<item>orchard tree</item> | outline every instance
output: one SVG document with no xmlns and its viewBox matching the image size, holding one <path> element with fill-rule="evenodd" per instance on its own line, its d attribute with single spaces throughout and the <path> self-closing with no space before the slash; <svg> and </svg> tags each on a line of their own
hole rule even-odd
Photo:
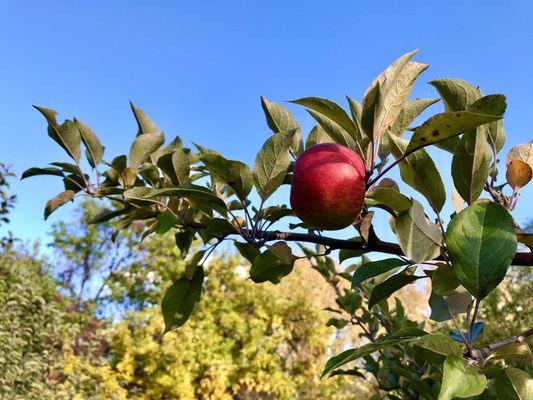
<svg viewBox="0 0 533 400">
<path fill-rule="evenodd" d="M 64 149 L 73 162 L 55 162 L 45 168 L 30 168 L 22 176 L 57 175 L 64 181 L 64 190 L 46 203 L 44 218 L 61 206 L 81 195 L 110 201 L 116 206 L 95 217 L 94 224 L 118 218 L 111 241 L 122 231 L 142 223 L 144 236 L 174 231 L 176 246 L 188 256 L 185 273 L 169 287 L 161 302 L 166 331 L 183 326 L 200 299 L 205 276 L 210 270 L 203 265 L 215 247 L 229 240 L 250 263 L 250 277 L 255 283 L 278 282 L 292 271 L 297 256 L 287 242 L 298 242 L 317 270 L 336 288 L 338 308 L 331 308 L 335 326 L 358 325 L 369 343 L 337 354 L 328 361 L 322 375 L 374 376 L 378 386 L 390 398 L 437 398 L 441 400 L 478 396 L 482 398 L 531 398 L 531 381 L 526 372 L 492 363 L 492 359 L 505 356 L 508 345 L 524 344 L 533 331 L 511 332 L 509 338 L 478 348 L 474 343 L 485 327 L 478 317 L 482 301 L 501 283 L 510 265 L 532 267 L 531 236 L 521 231 L 511 215 L 519 199 L 520 190 L 532 179 L 533 143 L 514 146 L 502 162 L 497 158 L 505 139 L 502 120 L 506 107 L 506 97 L 500 94 L 483 95 L 478 87 L 459 79 L 438 79 L 430 82 L 441 98 L 408 100 L 416 78 L 429 66 L 413 61 L 414 51 L 399 58 L 372 82 L 360 102 L 347 96 L 349 112 L 330 100 L 314 97 L 301 98 L 292 102 L 305 107 L 317 123 L 304 142 L 299 124 L 284 106 L 261 99 L 267 123 L 273 134 L 258 151 L 253 168 L 196 144 L 194 149 L 185 147 L 178 136 L 166 145 L 163 133 L 143 111 L 131 104 L 139 129 L 127 155 L 104 159 L 104 148 L 92 129 L 75 118 L 59 124 L 54 110 L 36 106 L 48 122 L 48 135 Z M 421 280 L 431 280 L 431 319 L 455 324 L 451 334 L 428 333 L 405 316 L 400 303 L 391 311 L 386 299 L 402 287 Z M 457 210 L 447 223 L 440 215 L 447 197 L 439 172 L 426 149 L 430 145 L 450 153 L 454 191 L 451 197 Z M 387 212 L 399 243 L 386 242 L 378 238 L 371 223 L 375 211 Z M 340 272 L 330 254 L 338 249 L 340 261 L 375 252 L 388 254 L 390 258 L 374 262 L 365 257 L 360 265 Z M 394 167 L 399 168 L 402 181 L 424 197 L 430 207 L 402 193 L 398 184 L 385 176 Z M 272 203 L 271 195 L 283 184 L 291 185 L 291 207 Z M 445 109 L 416 127 L 411 125 L 422 112 L 441 99 Z M 357 235 L 347 241 L 327 235 L 324 231 L 341 229 L 352 225 Z M 273 226 L 296 216 L 301 221 L 290 225 L 290 231 L 275 230 Z M 90 171 L 82 170 L 82 142 Z M 458 326 L 459 314 L 465 314 L 465 327 Z M 348 289 L 338 284 L 341 280 L 351 281 Z M 306 242 L 317 246 L 314 250 L 304 246 Z M 518 252 L 519 241 L 526 247 Z M 505 174 L 506 182 L 496 180 Z"/>
</svg>

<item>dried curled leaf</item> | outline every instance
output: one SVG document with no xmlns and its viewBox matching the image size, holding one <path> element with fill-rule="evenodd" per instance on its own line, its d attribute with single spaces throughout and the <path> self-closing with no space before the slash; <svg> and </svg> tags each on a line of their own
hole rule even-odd
<svg viewBox="0 0 533 400">
<path fill-rule="evenodd" d="M 515 159 L 511 159 L 507 166 L 506 178 L 509 184 L 512 188 L 516 190 L 527 185 L 532 178 L 533 171 L 529 164 L 517 158 L 513 158 Z"/>
</svg>

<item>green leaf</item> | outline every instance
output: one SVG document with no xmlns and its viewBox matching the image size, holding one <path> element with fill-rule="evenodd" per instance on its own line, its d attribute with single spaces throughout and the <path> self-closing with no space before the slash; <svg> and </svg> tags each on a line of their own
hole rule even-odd
<svg viewBox="0 0 533 400">
<path fill-rule="evenodd" d="M 445 140 L 476 128 L 481 125 L 501 119 L 501 116 L 486 114 L 475 113 L 470 111 L 458 111 L 438 114 L 425 121 L 421 126 L 417 128 L 409 143 L 406 152 L 411 152 L 423 147 Z M 502 96 L 504 103 L 506 98 Z"/>
<path fill-rule="evenodd" d="M 380 92 L 378 107 L 378 112 L 374 124 L 374 130 L 373 135 L 374 139 L 378 138 L 384 132 L 388 130 L 391 125 L 395 122 L 410 94 L 416 80 L 420 74 L 428 68 L 428 65 L 414 62 L 408 62 L 401 70 L 393 82 L 385 81 Z"/>
<path fill-rule="evenodd" d="M 81 138 L 80 133 L 74 122 L 67 120 L 61 125 L 58 125 L 55 116 L 58 114 L 54 110 L 38 106 L 34 106 L 46 119 L 48 123 L 48 135 L 62 147 L 67 152 L 70 157 L 79 162 L 81 154 L 80 144 L 81 142 Z"/>
<path fill-rule="evenodd" d="M 325 143 L 333 143 L 335 142 L 320 125 L 315 125 L 309 134 L 305 144 L 306 149 L 318 144 Z"/>
<path fill-rule="evenodd" d="M 124 208 L 115 210 L 112 210 L 105 208 L 103 210 L 99 212 L 96 216 L 89 221 L 90 224 L 97 224 L 105 222 L 124 214 L 128 212 L 129 210 L 128 208 Z"/>
<path fill-rule="evenodd" d="M 523 342 L 521 343 L 513 343 L 495 350 L 491 353 L 490 358 L 491 360 L 506 359 L 511 360 L 519 358 L 523 358 L 532 362 L 533 358 L 533 354 L 527 342 Z"/>
<path fill-rule="evenodd" d="M 488 177 L 492 154 L 488 145 L 484 128 L 480 128 L 475 132 L 471 132 L 464 135 L 457 146 L 452 161 L 452 174 L 454 185 L 458 193 L 468 204 L 472 204 L 480 195 Z"/>
<path fill-rule="evenodd" d="M 295 155 L 299 155 L 302 151 L 302 143 L 301 130 L 299 125 L 294 117 L 287 108 L 279 104 L 273 102 L 269 102 L 265 97 L 261 97 L 261 103 L 269 128 L 275 133 L 277 133 L 295 130 L 295 133 L 291 147 Z"/>
<path fill-rule="evenodd" d="M 146 133 L 138 136 L 133 143 L 130 149 L 129 156 L 129 167 L 136 168 L 140 164 L 144 162 L 149 156 L 162 146 L 164 142 L 164 137 L 162 133 Z"/>
<path fill-rule="evenodd" d="M 527 372 L 517 369 L 518 368 L 507 367 L 498 374 L 495 379 L 495 387 L 499 400 L 530 400 L 533 396 L 533 381 Z"/>
<path fill-rule="evenodd" d="M 499 120 L 494 122 L 490 123 L 485 126 L 485 130 L 487 137 L 487 141 L 490 146 L 493 150 L 493 153 L 496 154 L 502 149 L 505 143 L 505 132 L 503 126 L 503 120 Z"/>
<path fill-rule="evenodd" d="M 384 273 L 395 269 L 408 264 L 408 263 L 403 260 L 396 258 L 389 258 L 387 259 L 364 263 L 356 269 L 353 275 L 352 282 L 352 288 L 355 288 L 361 284 L 365 280 Z"/>
<path fill-rule="evenodd" d="M 376 112 L 379 102 L 381 87 L 381 83 L 375 80 L 367 90 L 364 96 L 362 106 L 361 114 L 361 118 L 360 122 L 364 132 L 371 142 L 376 138 L 373 137 L 374 129 L 374 123 L 377 112 Z"/>
<path fill-rule="evenodd" d="M 137 137 L 145 134 L 162 134 L 162 133 L 157 126 L 141 109 L 137 107 L 130 101 L 130 106 L 138 125 L 138 130 Z"/>
<path fill-rule="evenodd" d="M 255 258 L 259 255 L 261 254 L 259 250 L 251 244 L 248 243 L 236 242 L 234 243 L 240 254 L 245 258 L 251 263 L 253 263 Z"/>
<path fill-rule="evenodd" d="M 207 150 L 197 145 L 200 151 L 200 159 L 212 174 L 224 183 L 231 187 L 239 198 L 244 199 L 247 197 L 251 190 L 253 185 L 252 173 L 247 165 L 239 161 L 231 160 L 226 159 L 218 153 L 212 150 Z"/>
<path fill-rule="evenodd" d="M 161 306 L 165 325 L 165 333 L 174 328 L 182 326 L 187 320 L 191 314 L 195 305 L 200 299 L 202 286 L 204 278 L 204 273 L 203 268 L 197 268 L 191 280 L 185 276 L 174 282 L 167 290 L 163 298 Z"/>
<path fill-rule="evenodd" d="M 136 187 L 125 190 L 123 194 L 125 200 L 129 202 L 139 202 L 144 204 L 151 203 L 157 203 L 158 201 L 157 199 L 149 198 L 147 197 L 154 192 L 158 192 L 153 190 L 148 187 Z M 151 197 L 156 197 L 155 195 Z M 162 189 L 165 190 L 167 189 Z"/>
<path fill-rule="evenodd" d="M 368 207 L 381 207 L 395 216 L 400 212 L 411 208 L 412 203 L 410 199 L 393 188 L 389 187 L 377 187 L 367 192 L 365 202 Z"/>
<path fill-rule="evenodd" d="M 359 134 L 356 140 L 360 144 L 363 150 L 370 142 L 370 141 L 364 132 L 361 123 L 362 108 L 362 104 L 346 95 L 347 102 L 348 100 L 351 115 L 355 125 Z M 364 159 L 364 153 L 362 156 Z"/>
<path fill-rule="evenodd" d="M 64 171 L 62 172 L 67 172 L 73 174 L 79 174 L 80 172 L 80 168 L 76 165 L 71 163 L 63 162 L 53 162 L 49 164 L 60 168 Z"/>
<path fill-rule="evenodd" d="M 307 110 L 312 117 L 313 117 L 324 130 L 335 142 L 351 149 L 355 151 L 357 147 L 356 143 L 350 133 L 332 119 L 324 115 L 313 110 Z"/>
<path fill-rule="evenodd" d="M 172 212 L 168 211 L 160 212 L 157 216 L 157 226 L 155 232 L 158 234 L 163 234 L 167 232 L 173 227 L 177 224 L 178 221 L 176 217 Z"/>
<path fill-rule="evenodd" d="M 195 232 L 191 229 L 187 228 L 177 232 L 175 235 L 175 241 L 176 245 L 179 249 L 182 256 L 187 253 L 190 247 L 195 236 Z"/>
<path fill-rule="evenodd" d="M 204 256 L 206 252 L 205 250 L 201 250 L 197 252 L 191 257 L 186 261 L 185 270 L 185 275 L 188 279 L 192 280 L 196 271 L 198 268 L 200 262 Z"/>
<path fill-rule="evenodd" d="M 295 259 L 288 245 L 284 242 L 278 242 L 268 247 L 268 249 L 254 258 L 250 271 L 250 278 L 256 283 L 260 283 L 269 281 L 275 284 L 279 283 L 281 278 L 287 275 L 292 271 Z"/>
<path fill-rule="evenodd" d="M 442 240 L 442 235 L 437 225 L 429 221 L 425 215 L 422 205 L 418 202 L 414 200 L 410 209 L 400 212 L 394 221 L 393 226 L 399 241 L 400 246 L 407 257 L 418 263 L 434 259 L 440 254 L 440 248 Z"/>
<path fill-rule="evenodd" d="M 416 54 L 417 50 L 406 54 L 399 58 L 376 77 L 367 89 L 364 95 L 362 109 L 361 124 L 367 136 L 372 140 L 378 139 L 374 135 L 377 131 L 375 122 L 381 118 L 382 113 L 380 109 L 383 105 L 386 98 L 390 90 L 395 87 L 398 78 L 406 65 L 412 57 Z"/>
<path fill-rule="evenodd" d="M 50 175 L 59 176 L 63 177 L 64 175 L 62 171 L 56 168 L 50 167 L 42 168 L 32 167 L 34 168 L 30 168 L 23 172 L 22 177 L 21 175 L 21 180 L 24 179 L 34 176 L 43 175 Z"/>
<path fill-rule="evenodd" d="M 188 179 L 190 171 L 190 160 L 188 155 L 181 149 L 177 149 L 171 152 L 161 155 L 157 161 L 157 165 L 170 180 L 175 185 L 179 185 L 185 183 Z"/>
<path fill-rule="evenodd" d="M 390 127 L 388 131 L 392 134 L 397 136 L 401 136 L 413 121 L 427 108 L 440 100 L 438 98 L 428 99 L 418 98 L 409 101 L 405 103 L 393 124 Z"/>
<path fill-rule="evenodd" d="M 487 296 L 504 278 L 517 249 L 517 242 L 513 219 L 505 208 L 497 203 L 486 202 L 469 206 L 452 219 L 448 226 L 446 235 L 447 245 L 453 267 L 457 277 L 464 287 L 477 299 L 481 299 Z"/>
<path fill-rule="evenodd" d="M 401 177 L 404 182 L 425 196 L 432 207 L 436 211 L 440 211 L 445 203 L 446 197 L 444 186 L 438 170 L 427 152 L 423 149 L 420 149 L 409 155 L 399 163 Z M 398 159 L 404 155 L 407 147 L 407 141 L 389 133 L 388 135 L 389 143 L 389 148 L 395 159 Z"/>
<path fill-rule="evenodd" d="M 289 150 L 292 140 L 293 132 L 282 132 L 272 136 L 264 143 L 255 160 L 253 172 L 254 181 L 258 192 L 262 200 L 265 200 L 282 184 L 291 162 Z"/>
<path fill-rule="evenodd" d="M 348 363 L 373 353 L 384 348 L 413 341 L 417 338 L 424 335 L 426 333 L 420 329 L 412 328 L 403 328 L 388 336 L 381 338 L 374 343 L 370 343 L 357 348 L 347 350 L 329 359 L 321 375 L 322 378 L 332 371 Z"/>
<path fill-rule="evenodd" d="M 206 222 L 206 228 L 208 232 L 215 236 L 225 236 L 233 233 L 237 233 L 236 229 L 227 219 L 219 218 L 214 218 Z"/>
<path fill-rule="evenodd" d="M 473 102 L 468 108 L 468 110 L 474 113 L 478 113 L 486 115 L 490 115 L 498 117 L 502 117 L 506 111 L 507 105 L 506 100 L 506 96 L 502 94 L 492 94 L 480 98 Z"/>
<path fill-rule="evenodd" d="M 143 191 L 140 196 L 132 197 L 136 195 L 128 192 L 124 194 L 130 198 L 135 198 L 147 201 L 152 201 L 155 197 L 164 196 L 168 196 L 180 198 L 185 198 L 192 202 L 194 206 L 208 213 L 212 209 L 225 216 L 227 212 L 226 206 L 223 200 L 219 198 L 212 192 L 204 187 L 193 185 L 189 185 L 185 187 L 168 188 L 162 189 Z"/>
<path fill-rule="evenodd" d="M 433 363 L 443 363 L 447 356 L 454 355 L 460 357 L 462 356 L 462 350 L 461 345 L 446 335 L 439 333 L 434 333 L 423 336 L 414 343 L 414 346 L 418 354 L 425 360 L 427 360 Z"/>
<path fill-rule="evenodd" d="M 338 329 L 341 329 L 345 327 L 349 322 L 348 320 L 337 318 L 331 318 L 327 321 L 326 326 L 333 326 Z"/>
<path fill-rule="evenodd" d="M 444 102 L 447 111 L 459 111 L 466 110 L 473 102 L 482 97 L 482 95 L 479 89 L 468 82 L 463 80 L 450 78 L 445 78 L 443 79 L 434 80 L 429 83 L 436 88 Z"/>
<path fill-rule="evenodd" d="M 362 111 L 362 104 L 360 103 L 356 100 L 348 96 L 346 96 L 346 98 L 349 104 L 350 111 L 352 118 L 352 119 L 356 124 L 360 123 Z M 361 128 L 360 127 L 361 135 L 361 139 L 364 135 Z"/>
<path fill-rule="evenodd" d="M 101 160 L 104 153 L 104 148 L 101 144 L 98 138 L 91 128 L 75 118 L 74 117 L 74 122 L 79 130 L 81 137 L 81 139 L 86 147 L 87 151 L 87 158 L 90 165 L 94 168 L 98 165 Z"/>
<path fill-rule="evenodd" d="M 74 198 L 75 192 L 71 190 L 67 190 L 60 193 L 48 201 L 46 204 L 44 212 L 44 219 L 46 220 L 50 215 L 52 213 L 60 207 L 66 203 Z"/>
<path fill-rule="evenodd" d="M 341 263 L 348 259 L 356 257 L 359 257 L 367 252 L 369 252 L 365 249 L 341 249 L 339 252 L 339 263 Z M 360 237 L 353 237 L 355 238 L 350 238 L 349 240 L 362 245 L 364 240 Z"/>
<path fill-rule="evenodd" d="M 355 141 L 361 135 L 357 128 L 344 109 L 337 104 L 327 99 L 315 97 L 307 97 L 291 101 L 291 102 L 304 106 L 321 114 L 330 119 L 342 127 Z"/>
<path fill-rule="evenodd" d="M 399 273 L 390 277 L 383 282 L 375 286 L 371 293 L 368 304 L 368 308 L 371 308 L 381 301 L 388 298 L 395 292 L 405 286 L 412 283 L 417 280 L 423 278 L 419 276 L 409 275 L 403 273 Z"/>
<path fill-rule="evenodd" d="M 442 385 L 438 400 L 450 400 L 454 398 L 465 398 L 481 394 L 484 390 L 487 384 L 487 380 L 483 373 L 474 365 L 464 360 L 461 356 L 453 355 L 449 355 L 444 363 Z"/>
<path fill-rule="evenodd" d="M 428 302 L 431 309 L 430 319 L 437 322 L 443 322 L 452 319 L 452 316 L 463 313 L 466 313 L 468 307 L 472 302 L 470 294 L 464 290 L 457 290 L 440 295 L 432 292 Z"/>
<path fill-rule="evenodd" d="M 70 174 L 63 178 L 63 181 L 65 189 L 66 190 L 72 190 L 77 193 L 85 188 L 85 183 L 83 179 L 80 175 L 76 174 Z M 88 180 L 90 176 L 86 175 L 85 174 L 85 179 Z"/>
<path fill-rule="evenodd" d="M 437 268 L 434 272 L 431 278 L 432 280 L 432 291 L 436 294 L 441 295 L 452 291 L 458 287 L 460 283 L 453 270 L 448 264 L 444 263 L 436 264 Z"/>
<path fill-rule="evenodd" d="M 289 216 L 294 216 L 294 212 L 286 206 L 282 205 L 283 206 L 270 206 L 264 209 L 261 214 L 262 218 L 273 223 L 278 221 L 283 218 Z"/>
</svg>

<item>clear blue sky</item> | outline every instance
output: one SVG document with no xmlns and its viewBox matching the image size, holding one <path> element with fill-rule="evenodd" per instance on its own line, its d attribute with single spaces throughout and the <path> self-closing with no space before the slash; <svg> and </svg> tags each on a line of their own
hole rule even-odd
<svg viewBox="0 0 533 400">
<path fill-rule="evenodd" d="M 249 1 L 0 1 L 0 30 L 2 57 L 0 65 L 1 125 L 0 161 L 10 164 L 18 175 L 29 166 L 44 166 L 50 161 L 67 160 L 62 152 L 47 136 L 44 120 L 30 105 L 36 104 L 56 108 L 62 118 L 75 116 L 90 125 L 105 143 L 108 156 L 126 153 L 137 130 L 127 103 L 132 100 L 152 117 L 170 138 L 179 133 L 187 143 L 194 141 L 251 164 L 255 153 L 269 133 L 259 102 L 260 94 L 275 102 L 311 95 L 330 98 L 343 103 L 345 93 L 360 99 L 367 85 L 383 68 L 400 55 L 415 48 L 421 49 L 415 60 L 430 64 L 412 95 L 419 97 L 434 97 L 437 93 L 424 82 L 441 77 L 459 77 L 479 85 L 485 93 L 506 93 L 509 105 L 505 120 L 508 137 L 504 153 L 513 145 L 533 139 L 533 8 L 531 2 L 399 1 L 275 1 Z M 68 216 L 68 206 L 43 223 L 42 214 L 45 201 L 63 189 L 59 179 L 44 178 L 14 182 L 13 188 L 19 197 L 11 228 L 18 237 L 42 239 L 53 221 Z M 532 188 L 525 190 L 515 215 L 520 222 L 531 216 Z M 450 184 L 447 156 L 440 151 L 437 161 L 448 188 Z M 313 125 L 303 110 L 290 105 L 305 131 Z M 435 105 L 433 109 L 437 113 L 443 105 Z"/>
</svg>

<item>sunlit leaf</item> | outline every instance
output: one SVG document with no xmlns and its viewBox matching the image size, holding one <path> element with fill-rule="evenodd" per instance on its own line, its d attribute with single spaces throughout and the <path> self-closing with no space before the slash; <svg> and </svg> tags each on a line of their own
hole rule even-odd
<svg viewBox="0 0 533 400">
<path fill-rule="evenodd" d="M 460 195 L 468 204 L 472 204 L 479 196 L 483 189 L 488 176 L 492 155 L 486 139 L 484 128 L 480 127 L 477 131 L 466 133 L 461 139 L 455 151 L 452 161 L 452 175 L 454 185 Z"/>
<path fill-rule="evenodd" d="M 81 151 L 80 147 L 81 139 L 80 133 L 76 125 L 73 121 L 67 120 L 61 125 L 58 124 L 55 117 L 57 114 L 54 110 L 38 106 L 34 106 L 46 119 L 48 123 L 48 135 L 62 147 L 68 154 L 72 158 L 78 162 L 80 161 Z"/>
<path fill-rule="evenodd" d="M 481 394 L 487 385 L 487 380 L 483 373 L 473 364 L 468 362 L 460 356 L 456 355 L 448 355 L 444 364 L 442 385 L 438 400 L 451 400 L 456 397 L 461 398 L 465 398 L 475 396 Z"/>
<path fill-rule="evenodd" d="M 75 118 L 74 117 L 74 122 L 79 130 L 81 137 L 81 139 L 86 147 L 87 151 L 87 158 L 90 165 L 94 168 L 99 164 L 101 160 L 104 153 L 104 148 L 101 144 L 98 138 L 91 128 Z"/>
<path fill-rule="evenodd" d="M 473 102 L 482 97 L 482 95 L 479 89 L 468 82 L 460 79 L 445 78 L 431 81 L 429 83 L 436 88 L 444 102 L 447 111 L 459 111 L 466 110 Z"/>
<path fill-rule="evenodd" d="M 498 374 L 495 379 L 495 386 L 496 392 L 500 400 L 530 400 L 533 396 L 533 380 L 527 372 L 517 369 L 518 368 L 507 367 Z"/>
<path fill-rule="evenodd" d="M 434 163 L 427 152 L 423 149 L 420 149 L 409 155 L 399 163 L 401 177 L 404 182 L 425 196 L 434 210 L 440 211 L 445 203 L 446 197 L 444 186 L 439 173 Z M 388 135 L 390 150 L 396 160 L 403 156 L 407 147 L 407 141 L 389 133 Z"/>
<path fill-rule="evenodd" d="M 440 253 L 440 248 L 442 241 L 442 235 L 437 225 L 429 221 L 425 215 L 422 205 L 418 202 L 413 200 L 413 203 L 410 209 L 400 212 L 394 222 L 395 231 L 399 241 L 400 246 L 407 257 L 416 262 L 421 262 L 431 260 L 437 257 Z"/>
<path fill-rule="evenodd" d="M 392 270 L 396 269 L 409 263 L 401 259 L 397 258 L 389 258 L 382 260 L 374 261 L 365 263 L 358 267 L 354 272 L 352 280 L 352 289 L 358 286 L 365 280 Z"/>
<path fill-rule="evenodd" d="M 289 150 L 294 132 L 279 133 L 272 136 L 264 143 L 255 160 L 253 172 L 254 181 L 258 192 L 263 201 L 267 199 L 282 183 L 290 164 L 290 157 Z"/>
<path fill-rule="evenodd" d="M 460 345 L 442 333 L 433 333 L 421 337 L 413 344 L 418 354 L 424 359 L 434 363 L 443 363 L 448 355 L 453 355 L 460 357 L 462 356 L 462 350 Z"/>
<path fill-rule="evenodd" d="M 387 347 L 414 341 L 419 337 L 427 334 L 422 330 L 414 328 L 403 328 L 388 336 L 386 336 L 373 343 L 366 344 L 360 347 L 347 350 L 329 359 L 321 375 L 322 378 L 327 375 L 332 371 L 350 362 L 366 356 L 386 347 Z"/>
<path fill-rule="evenodd" d="M 423 277 L 413 275 L 409 275 L 404 273 L 399 273 L 390 277 L 383 282 L 375 286 L 371 293 L 368 305 L 369 309 L 381 301 L 388 298 L 395 292 L 407 285 L 412 283 L 417 280 L 423 278 Z"/>
<path fill-rule="evenodd" d="M 232 188 L 239 198 L 244 199 L 246 198 L 252 189 L 253 183 L 252 173 L 247 165 L 239 161 L 231 160 L 226 159 L 218 153 L 212 150 L 207 150 L 197 145 L 201 152 L 200 159 L 213 175 Z"/>
</svg>

